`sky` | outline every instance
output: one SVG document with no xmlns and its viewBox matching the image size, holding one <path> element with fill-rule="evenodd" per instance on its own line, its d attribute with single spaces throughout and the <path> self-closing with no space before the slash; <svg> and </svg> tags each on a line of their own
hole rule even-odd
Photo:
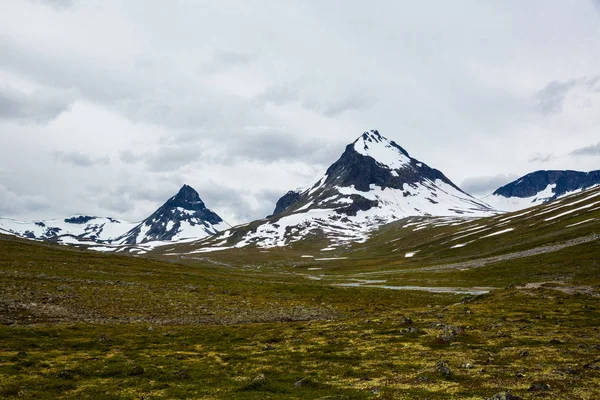
<svg viewBox="0 0 600 400">
<path fill-rule="evenodd" d="M 291 189 L 313 184 L 363 131 L 374 129 L 405 148 L 412 156 L 436 168 L 469 193 L 481 197 L 526 173 L 541 169 L 597 170 L 600 162 L 600 1 L 514 0 L 483 2 L 475 0 L 447 1 L 264 0 L 174 1 L 132 0 L 3 0 L 0 6 L 0 216 L 21 219 L 63 218 L 74 214 L 99 215 L 139 222 L 187 183 L 196 189 L 207 205 L 232 225 L 271 214 L 278 198 Z"/>
</svg>

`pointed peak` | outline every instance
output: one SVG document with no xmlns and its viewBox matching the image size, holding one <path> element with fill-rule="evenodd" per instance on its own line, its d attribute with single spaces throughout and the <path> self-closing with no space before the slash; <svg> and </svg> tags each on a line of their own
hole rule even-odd
<svg viewBox="0 0 600 400">
<path fill-rule="evenodd" d="M 401 168 L 406 165 L 410 164 L 410 156 L 405 150 L 394 142 L 381 135 L 378 130 L 371 130 L 363 133 L 354 143 L 354 151 L 364 156 L 370 156 L 378 162 L 392 169 Z"/>
<path fill-rule="evenodd" d="M 179 191 L 175 196 L 175 198 L 181 200 L 189 202 L 196 202 L 201 201 L 201 200 L 198 193 L 195 189 L 190 186 L 186 184 L 184 184 Z"/>
<path fill-rule="evenodd" d="M 386 140 L 387 142 L 387 139 L 382 136 L 381 135 L 378 131 L 379 130 L 369 130 L 371 131 L 366 131 L 362 134 L 362 138 L 364 141 L 373 142 L 381 142 L 382 140 Z"/>
</svg>

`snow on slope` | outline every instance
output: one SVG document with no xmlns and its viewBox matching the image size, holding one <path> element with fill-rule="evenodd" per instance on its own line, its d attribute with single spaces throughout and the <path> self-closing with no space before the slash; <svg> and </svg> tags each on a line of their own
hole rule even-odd
<svg viewBox="0 0 600 400">
<path fill-rule="evenodd" d="M 231 227 L 215 213 L 206 207 L 195 190 L 185 184 L 176 195 L 172 197 L 149 217 L 140 223 L 131 223 L 109 218 L 78 215 L 62 220 L 53 220 L 25 222 L 0 217 L 0 233 L 9 234 L 37 240 L 53 240 L 59 243 L 85 247 L 99 251 L 124 251 L 128 245 L 131 251 L 141 254 L 157 247 L 178 242 L 194 241 L 217 233 Z"/>
<path fill-rule="evenodd" d="M 162 242 L 166 244 L 175 241 L 196 240 L 210 236 L 231 227 L 215 213 L 206 207 L 196 191 L 188 185 L 184 185 L 176 195 L 171 198 L 150 216 L 114 241 L 114 243 L 131 245 L 152 242 Z"/>
<path fill-rule="evenodd" d="M 248 226 L 234 228 L 226 234 L 235 238 L 226 241 L 230 246 L 243 247 L 254 244 L 260 247 L 282 246 L 313 236 L 324 236 L 335 244 L 366 240 L 370 232 L 383 224 L 409 216 L 434 216 L 479 217 L 495 214 L 490 206 L 463 192 L 438 170 L 433 169 L 413 158 L 402 148 L 373 130 L 365 133 L 347 147 L 342 155 L 315 184 L 307 188 L 289 192 L 278 202 L 273 216 Z M 222 248 L 225 232 L 203 242 L 202 246 Z"/>
<path fill-rule="evenodd" d="M 553 190 L 556 186 L 556 184 L 549 184 L 546 188 L 532 196 L 528 197 L 519 197 L 517 196 L 507 197 L 497 194 L 492 194 L 482 199 L 496 209 L 511 212 L 517 211 L 542 204 L 546 202 L 550 201 L 554 198 L 554 194 Z"/>
<path fill-rule="evenodd" d="M 77 215 L 61 220 L 20 221 L 4 218 L 0 218 L 0 230 L 8 233 L 27 238 L 44 240 L 53 239 L 65 235 L 72 235 L 84 240 L 97 241 L 107 241 L 120 236 L 132 228 L 137 224 L 111 218 Z"/>
<path fill-rule="evenodd" d="M 600 184 L 600 170 L 587 172 L 564 170 L 543 170 L 533 172 L 497 189 L 494 193 L 482 199 L 487 203 L 499 210 L 512 212 L 538 205 L 591 188 Z"/>
</svg>

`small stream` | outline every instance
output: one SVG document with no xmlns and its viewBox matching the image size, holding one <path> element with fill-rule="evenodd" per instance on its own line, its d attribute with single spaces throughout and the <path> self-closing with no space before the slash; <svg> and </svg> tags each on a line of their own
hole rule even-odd
<svg viewBox="0 0 600 400">
<path fill-rule="evenodd" d="M 345 283 L 334 284 L 335 286 L 348 287 L 361 287 L 378 288 L 392 290 L 401 290 L 424 291 L 435 293 L 469 294 L 476 295 L 486 294 L 495 289 L 492 287 L 472 287 L 468 288 L 458 287 L 439 287 L 417 286 L 404 286 L 382 285 L 380 284 L 387 282 L 384 280 L 361 280 L 361 281 Z"/>
</svg>

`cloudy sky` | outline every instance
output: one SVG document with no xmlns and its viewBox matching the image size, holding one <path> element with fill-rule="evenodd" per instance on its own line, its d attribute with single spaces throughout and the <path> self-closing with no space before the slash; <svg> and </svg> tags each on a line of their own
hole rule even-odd
<svg viewBox="0 0 600 400">
<path fill-rule="evenodd" d="M 514 0 L 493 2 L 309 0 L 263 1 L 237 0 L 202 1 L 96 0 L 2 0 L 0 7 L 0 215 L 24 219 L 64 217 L 76 213 L 112 216 L 134 221 L 146 217 L 186 182 L 196 188 L 207 205 L 233 224 L 270 214 L 278 197 L 290 189 L 311 184 L 364 130 L 376 129 L 405 148 L 413 156 L 442 171 L 464 189 L 480 196 L 517 177 L 537 169 L 600 170 L 600 1 Z"/>
</svg>

